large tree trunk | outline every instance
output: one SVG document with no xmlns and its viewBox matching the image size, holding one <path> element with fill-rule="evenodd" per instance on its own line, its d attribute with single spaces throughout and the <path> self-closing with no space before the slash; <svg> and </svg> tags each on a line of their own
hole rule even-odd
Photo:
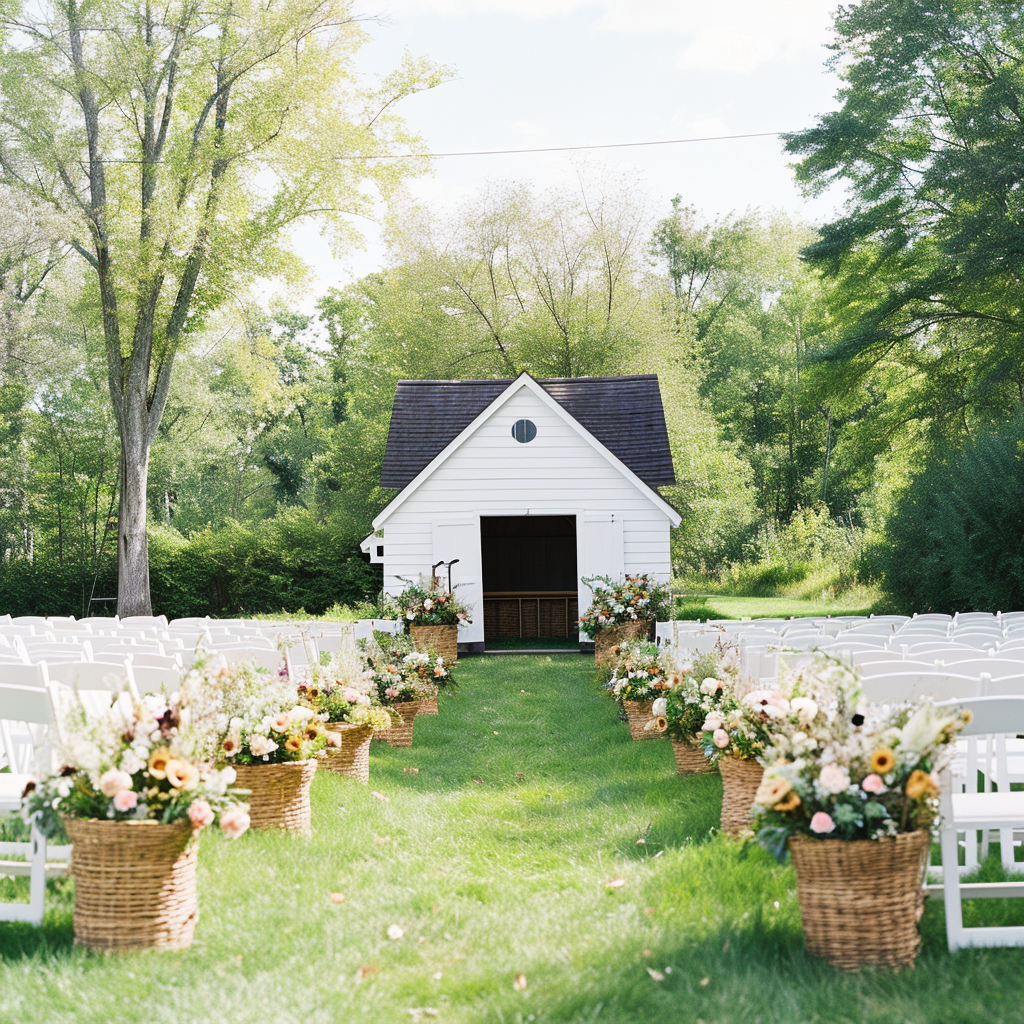
<svg viewBox="0 0 1024 1024">
<path fill-rule="evenodd" d="M 120 617 L 152 614 L 147 533 L 147 495 L 150 448 L 148 436 L 148 411 L 144 389 L 142 395 L 127 393 L 121 423 L 121 483 L 118 528 L 118 599 L 117 612 Z"/>
</svg>

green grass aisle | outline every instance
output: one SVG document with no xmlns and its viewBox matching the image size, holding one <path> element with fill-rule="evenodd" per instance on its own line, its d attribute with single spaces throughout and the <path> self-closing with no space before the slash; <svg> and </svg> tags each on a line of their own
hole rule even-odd
<svg viewBox="0 0 1024 1024">
<path fill-rule="evenodd" d="M 442 700 L 441 717 L 416 720 L 416 747 L 401 750 L 374 743 L 370 787 L 323 774 L 314 781 L 314 839 L 249 834 L 236 843 L 206 835 L 200 860 L 201 918 L 194 947 L 185 953 L 105 957 L 87 955 L 72 947 L 68 885 L 55 886 L 43 930 L 0 924 L 0 1020 L 16 1022 L 168 1022 L 405 1022 L 636 1021 L 785 1024 L 797 1022 L 1018 1022 L 1024 1018 L 1024 977 L 1019 950 L 946 954 L 940 907 L 926 911 L 924 952 L 916 970 L 897 976 L 872 972 L 846 976 L 805 956 L 791 874 L 760 852 L 713 836 L 721 791 L 717 777 L 677 779 L 668 741 L 632 743 L 612 704 L 592 681 L 592 660 L 569 655 L 484 657 L 463 662 L 459 696 Z M 386 937 L 392 924 L 403 930 L 398 941 Z"/>
</svg>

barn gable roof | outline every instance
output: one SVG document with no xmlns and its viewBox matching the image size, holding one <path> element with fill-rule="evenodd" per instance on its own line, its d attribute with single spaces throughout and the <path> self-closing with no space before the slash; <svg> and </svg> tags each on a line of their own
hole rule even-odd
<svg viewBox="0 0 1024 1024">
<path fill-rule="evenodd" d="M 672 485 L 675 479 L 657 375 L 634 376 L 542 379 L 536 381 L 549 396 L 649 487 Z M 516 381 L 506 379 L 446 381 L 434 380 L 403 380 L 398 382 L 381 476 L 381 486 L 402 489 Z"/>
<path fill-rule="evenodd" d="M 513 381 L 504 381 L 505 388 L 428 462 L 373 520 L 374 531 L 379 530 L 383 524 L 427 478 L 475 432 L 477 428 L 499 409 L 515 394 L 524 388 L 531 391 L 624 476 L 649 498 L 653 504 L 665 514 L 674 528 L 682 522 L 679 512 L 666 502 L 656 489 L 641 478 L 551 395 L 548 390 L 528 373 L 524 372 Z M 655 376 L 655 391 L 664 429 L 664 420 Z M 623 378 L 603 378 L 608 381 Z M 362 543 L 367 545 L 372 535 Z"/>
</svg>

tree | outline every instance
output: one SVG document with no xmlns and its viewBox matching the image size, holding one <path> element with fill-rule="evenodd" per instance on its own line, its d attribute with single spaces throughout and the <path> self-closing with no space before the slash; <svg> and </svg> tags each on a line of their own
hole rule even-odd
<svg viewBox="0 0 1024 1024">
<path fill-rule="evenodd" d="M 400 98 L 443 80 L 443 71 L 410 59 L 372 90 L 360 90 L 353 80 L 352 57 L 364 36 L 346 0 L 214 0 L 207 4 L 175 0 L 162 7 L 117 0 L 102 4 L 65 0 L 30 3 L 6 0 L 0 6 L 0 172 L 4 183 L 61 216 L 63 237 L 91 270 L 105 343 L 108 384 L 121 445 L 118 533 L 118 609 L 122 616 L 150 612 L 147 522 L 147 487 L 150 450 L 164 414 L 176 355 L 228 296 L 240 294 L 252 278 L 296 275 L 303 267 L 284 241 L 288 227 L 313 216 L 332 226 L 339 244 L 347 235 L 345 215 L 369 211 L 368 179 L 386 196 L 423 161 L 368 159 L 412 141 L 391 109 Z"/>
<path fill-rule="evenodd" d="M 1024 16 L 1018 6 L 985 0 L 868 0 L 837 9 L 833 65 L 843 82 L 840 109 L 819 118 L 817 126 L 786 136 L 788 151 L 802 157 L 797 176 L 812 193 L 840 181 L 850 188 L 847 212 L 821 229 L 820 238 L 806 249 L 807 260 L 835 282 L 832 304 L 844 337 L 828 355 L 848 365 L 845 377 L 870 375 L 880 359 L 895 358 L 906 362 L 904 378 L 915 376 L 927 386 L 935 368 L 948 367 L 955 377 L 955 392 L 917 403 L 917 416 L 958 411 L 962 429 L 969 429 L 968 411 L 1005 411 L 1024 397 L 1024 315 L 1019 286 L 1024 267 L 1021 226 L 1020 169 L 1024 155 Z"/>
</svg>

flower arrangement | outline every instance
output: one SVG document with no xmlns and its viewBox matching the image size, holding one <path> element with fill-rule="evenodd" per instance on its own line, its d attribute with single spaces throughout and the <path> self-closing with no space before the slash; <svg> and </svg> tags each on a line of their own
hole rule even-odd
<svg viewBox="0 0 1024 1024">
<path fill-rule="evenodd" d="M 297 685 L 297 697 L 301 703 L 315 711 L 323 722 L 330 724 L 368 725 L 375 733 L 391 727 L 391 717 L 381 703 L 378 693 L 373 669 L 362 655 L 355 651 L 343 650 L 333 655 L 327 666 L 310 666 L 308 673 Z M 327 729 L 327 740 L 329 745 L 336 734 Z"/>
<path fill-rule="evenodd" d="M 283 676 L 258 672 L 249 662 L 228 663 L 221 655 L 208 660 L 198 658 L 181 687 L 183 705 L 201 707 L 213 718 L 212 727 L 207 730 L 208 756 L 217 763 L 249 764 L 303 761 L 315 756 L 326 747 L 327 739 L 323 721 L 315 711 L 301 702 L 297 684 Z"/>
<path fill-rule="evenodd" d="M 936 774 L 952 757 L 954 737 L 970 719 L 969 712 L 941 709 L 926 700 L 889 709 L 862 704 L 859 679 L 847 665 L 821 656 L 812 667 L 799 670 L 793 686 L 807 695 L 789 701 L 787 706 L 776 698 L 764 726 L 765 740 L 760 760 L 767 766 L 754 806 L 759 842 L 782 859 L 789 835 L 804 835 L 848 840 L 885 838 L 929 826 L 937 812 L 939 788 Z"/>
<path fill-rule="evenodd" d="M 613 649 L 617 654 L 617 661 L 611 678 L 605 686 L 616 700 L 645 701 L 652 700 L 663 695 L 669 690 L 675 669 L 666 650 L 646 641 L 634 641 Z"/>
<path fill-rule="evenodd" d="M 651 621 L 662 617 L 667 613 L 670 603 L 670 593 L 668 587 L 654 579 L 650 574 L 626 575 L 619 580 L 608 576 L 587 577 L 582 580 L 592 590 L 592 603 L 579 621 L 581 631 L 593 639 L 597 633 L 606 628 L 633 622 Z"/>
<path fill-rule="evenodd" d="M 441 657 L 414 650 L 406 637 L 395 637 L 385 650 L 368 656 L 379 698 L 383 705 L 390 706 L 426 698 L 434 694 L 438 686 L 451 684 L 451 670 Z"/>
<path fill-rule="evenodd" d="M 57 748 L 63 762 L 61 771 L 31 786 L 24 799 L 25 816 L 37 815 L 41 830 L 50 838 L 64 833 L 60 817 L 121 821 L 148 820 L 169 825 L 187 817 L 195 833 L 218 820 L 223 833 L 235 839 L 250 826 L 246 805 L 235 799 L 233 767 L 215 768 L 202 760 L 203 741 L 189 712 L 179 702 L 156 692 L 140 699 L 123 691 L 104 714 L 88 714 L 76 692 L 57 712 Z"/>
<path fill-rule="evenodd" d="M 416 583 L 406 579 L 406 589 L 399 595 L 388 600 L 386 617 L 401 619 L 410 626 L 447 625 L 460 625 L 472 622 L 467 606 L 457 598 L 454 592 L 445 590 L 436 579 L 421 577 Z"/>
<path fill-rule="evenodd" d="M 720 711 L 725 693 L 732 691 L 739 673 L 738 657 L 735 649 L 719 647 L 714 651 L 699 655 L 691 663 L 685 660 L 679 662 L 666 696 L 665 715 L 669 736 L 677 741 L 703 745 L 703 725 L 710 715 Z"/>
</svg>

